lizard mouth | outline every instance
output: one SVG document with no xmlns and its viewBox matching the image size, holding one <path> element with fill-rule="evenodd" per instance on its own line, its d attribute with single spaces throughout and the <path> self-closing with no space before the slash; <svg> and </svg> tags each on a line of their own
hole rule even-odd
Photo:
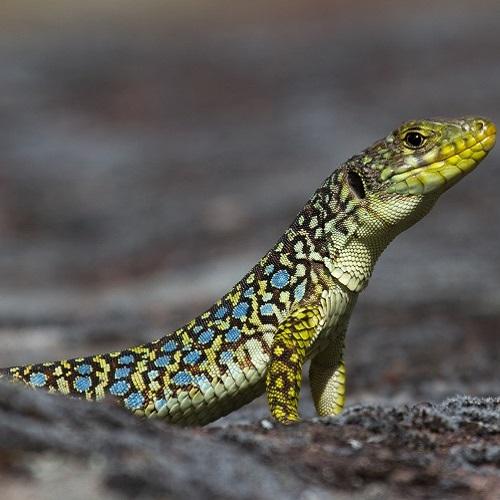
<svg viewBox="0 0 500 500">
<path fill-rule="evenodd" d="M 430 153 L 422 158 L 425 164 L 414 168 L 406 166 L 400 169 L 399 173 L 397 169 L 390 178 L 391 184 L 387 189 L 388 193 L 409 194 L 425 194 L 439 190 L 443 191 L 447 189 L 473 170 L 495 145 L 496 139 L 496 126 L 491 122 L 482 119 L 473 121 L 473 126 L 469 126 L 458 137 L 444 145 L 437 151 Z"/>
</svg>

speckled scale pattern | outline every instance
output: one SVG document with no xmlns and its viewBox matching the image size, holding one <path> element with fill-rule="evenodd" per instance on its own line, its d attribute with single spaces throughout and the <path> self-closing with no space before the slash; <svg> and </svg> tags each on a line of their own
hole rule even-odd
<svg viewBox="0 0 500 500">
<path fill-rule="evenodd" d="M 94 400 L 110 396 L 135 413 L 182 424 L 204 424 L 240 407 L 266 390 L 272 415 L 280 422 L 289 423 L 299 420 L 298 405 L 303 363 L 311 357 L 310 382 L 315 405 L 319 415 L 335 415 L 343 409 L 345 391 L 344 338 L 348 322 L 358 294 L 367 284 L 377 259 L 392 239 L 424 216 L 443 192 L 475 168 L 495 144 L 495 125 L 482 118 L 451 120 L 425 120 L 408 122 L 341 166 L 326 179 L 278 242 L 245 277 L 207 311 L 178 330 L 150 343 L 121 351 L 89 357 L 3 369 L 0 374 L 34 387 Z M 422 145 L 417 148 L 407 142 L 407 133 L 421 135 Z"/>
<path fill-rule="evenodd" d="M 292 226 L 265 257 L 229 292 L 204 313 L 173 333 L 147 344 L 116 352 L 82 358 L 10 368 L 8 374 L 35 387 L 78 396 L 91 400 L 113 397 L 135 413 L 163 417 L 174 422 L 180 420 L 184 423 L 204 423 L 207 418 L 211 420 L 233 409 L 234 399 L 241 399 L 242 404 L 264 390 L 262 382 L 269 361 L 273 337 L 279 323 L 287 317 L 291 308 L 302 301 L 311 282 L 311 254 L 318 251 L 310 235 L 315 229 L 318 219 L 299 216 Z M 230 398 L 226 409 L 222 400 Z"/>
<path fill-rule="evenodd" d="M 299 421 L 298 406 L 302 377 L 302 366 L 307 356 L 308 350 L 312 344 L 322 320 L 323 314 L 317 306 L 308 306 L 292 312 L 288 318 L 281 324 L 272 346 L 272 363 L 267 375 L 267 395 L 269 405 L 275 418 L 284 423 L 291 423 Z"/>
</svg>

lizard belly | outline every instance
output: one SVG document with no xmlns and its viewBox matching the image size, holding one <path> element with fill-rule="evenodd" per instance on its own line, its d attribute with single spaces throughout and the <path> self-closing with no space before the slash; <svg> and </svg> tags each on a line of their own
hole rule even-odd
<svg viewBox="0 0 500 500">
<path fill-rule="evenodd" d="M 224 373 L 219 366 L 207 366 L 204 374 L 203 381 L 187 390 L 177 390 L 173 392 L 167 387 L 164 392 L 164 397 L 158 400 L 152 401 L 145 409 L 135 412 L 153 418 L 161 418 L 169 422 L 184 425 L 203 425 L 219 418 L 235 410 L 248 403 L 263 393 L 265 389 L 265 377 L 270 359 L 270 349 L 274 335 L 274 331 L 268 330 L 246 340 L 235 350 L 231 360 L 226 361 Z"/>
<path fill-rule="evenodd" d="M 332 339 L 335 335 L 344 328 L 349 318 L 357 297 L 357 294 L 339 285 L 337 285 L 329 289 L 323 291 L 321 297 L 320 306 L 325 319 L 318 332 L 317 336 L 312 343 L 308 357 L 312 357 L 324 348 Z"/>
</svg>

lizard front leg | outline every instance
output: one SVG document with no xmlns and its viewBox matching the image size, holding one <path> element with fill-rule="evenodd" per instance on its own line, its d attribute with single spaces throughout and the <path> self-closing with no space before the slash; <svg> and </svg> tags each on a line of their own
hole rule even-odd
<svg viewBox="0 0 500 500">
<path fill-rule="evenodd" d="M 298 405 L 302 379 L 302 368 L 308 350 L 317 334 L 323 319 L 323 314 L 320 307 L 315 306 L 304 306 L 293 311 L 279 326 L 272 345 L 271 360 L 266 379 L 266 393 L 271 413 L 275 419 L 282 423 L 287 424 L 299 421 Z"/>
<path fill-rule="evenodd" d="M 314 402 L 318 415 L 323 416 L 337 415 L 342 411 L 345 399 L 345 388 L 346 374 L 343 356 L 345 333 L 345 328 L 329 342 L 329 344 L 312 359 L 309 371 L 309 377 L 311 390 Z"/>
</svg>

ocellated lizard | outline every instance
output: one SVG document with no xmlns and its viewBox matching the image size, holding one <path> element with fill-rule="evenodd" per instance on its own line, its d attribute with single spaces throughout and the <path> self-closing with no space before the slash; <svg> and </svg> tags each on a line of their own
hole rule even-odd
<svg viewBox="0 0 500 500">
<path fill-rule="evenodd" d="M 266 391 L 271 413 L 280 423 L 299 421 L 298 404 L 304 362 L 311 357 L 310 383 L 318 415 L 335 415 L 343 409 L 346 377 L 343 359 L 344 338 L 350 316 L 358 295 L 366 286 L 378 257 L 393 238 L 427 214 L 441 194 L 476 167 L 495 144 L 496 130 L 494 124 L 482 118 L 410 121 L 343 164 L 327 178 L 276 244 L 234 287 L 207 311 L 174 332 L 152 342 L 120 351 L 81 358 L 3 369 L 0 373 L 31 386 L 93 400 L 111 396 L 134 413 L 182 424 L 206 424 L 238 408 Z"/>
</svg>

